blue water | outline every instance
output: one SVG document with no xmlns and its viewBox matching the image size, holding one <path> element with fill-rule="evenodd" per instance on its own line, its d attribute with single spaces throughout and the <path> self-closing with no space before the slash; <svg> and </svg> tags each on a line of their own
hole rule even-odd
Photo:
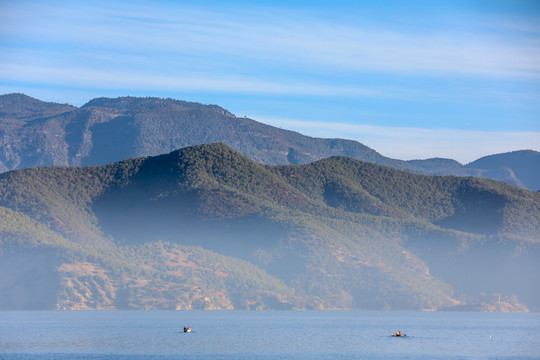
<svg viewBox="0 0 540 360">
<path fill-rule="evenodd" d="M 206 311 L 98 311 L 44 312 L 0 312 L 0 359 L 109 359 L 113 360 L 130 359 L 238 359 L 451 359 L 540 359 L 540 314 L 421 312 L 283 311 Z M 398 329 L 407 334 L 404 339 L 389 336 Z M 192 326 L 192 333 L 182 333 L 183 326 Z"/>
</svg>

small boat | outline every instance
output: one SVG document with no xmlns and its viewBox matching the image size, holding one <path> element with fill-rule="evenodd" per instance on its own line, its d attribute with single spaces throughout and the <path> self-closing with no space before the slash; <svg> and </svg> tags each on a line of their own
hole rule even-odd
<svg viewBox="0 0 540 360">
<path fill-rule="evenodd" d="M 192 332 L 191 331 L 191 327 L 184 327 L 184 333 Z"/>
<path fill-rule="evenodd" d="M 394 334 L 395 333 L 391 334 L 391 336 L 396 337 L 405 337 L 408 335 L 404 334 L 402 334 L 399 330 L 398 332 Z"/>
</svg>

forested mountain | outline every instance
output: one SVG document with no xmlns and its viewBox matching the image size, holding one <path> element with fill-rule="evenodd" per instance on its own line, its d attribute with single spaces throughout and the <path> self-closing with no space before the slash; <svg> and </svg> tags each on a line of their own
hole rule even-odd
<svg viewBox="0 0 540 360">
<path fill-rule="evenodd" d="M 465 165 L 450 159 L 437 159 L 416 160 L 408 161 L 408 163 L 433 175 L 447 175 L 470 176 L 494 179 L 508 183 L 520 187 L 533 190 L 540 190 L 540 152 L 529 150 L 522 150 L 507 153 L 497 154 L 486 156 Z"/>
<path fill-rule="evenodd" d="M 131 157 L 159 155 L 182 147 L 213 142 L 224 142 L 256 161 L 269 164 L 302 164 L 334 155 L 345 155 L 397 167 L 410 168 L 406 163 L 386 158 L 369 148 L 354 141 L 338 139 L 315 139 L 293 132 L 266 125 L 247 118 L 240 118 L 215 105 L 206 105 L 170 99 L 124 97 L 115 99 L 101 98 L 92 100 L 80 108 L 62 106 L 57 104 L 41 102 L 20 94 L 0 95 L 0 131 L 3 141 L 0 145 L 0 170 L 9 170 L 18 168 L 45 165 L 101 165 Z M 27 105 L 31 110 L 38 107 L 52 109 L 41 117 L 36 117 L 36 111 L 26 110 Z M 28 119 L 20 118 L 26 111 L 32 116 Z"/>
<path fill-rule="evenodd" d="M 206 105 L 170 99 L 125 97 L 112 99 L 100 98 L 92 100 L 80 108 L 40 101 L 21 94 L 0 95 L 0 172 L 20 168 L 47 165 L 101 165 L 133 157 L 158 155 L 188 146 L 222 141 L 257 162 L 268 164 L 304 164 L 336 155 L 341 155 L 422 174 L 475 176 L 491 178 L 533 190 L 540 190 L 540 168 L 538 164 L 539 153 L 533 151 L 512 153 L 512 161 L 477 162 L 464 166 L 452 160 L 436 159 L 405 161 L 390 159 L 355 141 L 339 139 L 322 139 L 305 136 L 298 133 L 266 125 L 250 119 L 236 116 L 216 105 Z M 507 155 L 495 155 L 492 159 L 506 159 Z"/>
<path fill-rule="evenodd" d="M 539 274 L 540 194 L 486 179 L 419 175 L 346 157 L 338 156 L 303 165 L 270 166 L 255 162 L 222 143 L 189 147 L 155 157 L 133 158 L 110 165 L 87 167 L 44 167 L 15 170 L 0 175 L 0 308 L 49 309 L 152 309 L 439 309 L 472 306 L 486 310 L 540 310 Z M 490 301 L 492 294 L 502 294 L 502 301 Z"/>
<path fill-rule="evenodd" d="M 480 176 L 489 178 L 491 174 L 506 170 L 507 168 L 508 175 L 520 181 L 524 187 L 533 190 L 540 190 L 540 153 L 535 151 L 527 150 L 517 151 L 508 153 L 486 156 L 466 165 L 467 169 L 481 169 L 482 172 Z"/>
</svg>

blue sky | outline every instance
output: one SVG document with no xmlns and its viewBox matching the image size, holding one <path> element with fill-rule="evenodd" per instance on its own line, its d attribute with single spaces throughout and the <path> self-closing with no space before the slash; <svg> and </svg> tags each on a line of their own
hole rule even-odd
<svg viewBox="0 0 540 360">
<path fill-rule="evenodd" d="M 238 115 L 317 137 L 339 137 L 357 140 L 390 157 L 404 159 L 447 157 L 466 163 L 484 155 L 522 149 L 540 150 L 540 1 L 333 1 L 50 1 L 0 0 L 0 93 L 21 92 L 43 100 L 82 105 L 94 97 L 139 96 L 159 96 L 219 105 Z"/>
</svg>

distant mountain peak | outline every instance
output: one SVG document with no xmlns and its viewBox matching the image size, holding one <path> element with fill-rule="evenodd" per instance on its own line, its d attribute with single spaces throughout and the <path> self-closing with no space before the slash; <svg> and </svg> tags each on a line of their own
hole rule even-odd
<svg viewBox="0 0 540 360">
<path fill-rule="evenodd" d="M 218 106 L 165 98 L 124 96 L 115 98 L 101 97 L 92 100 L 80 108 L 69 105 L 44 102 L 22 94 L 8 94 L 0 96 L 0 132 L 2 139 L 0 146 L 0 172 L 25 167 L 48 165 L 99 165 L 134 157 L 151 156 L 168 153 L 176 149 L 199 144 L 222 142 L 257 162 L 273 165 L 304 164 L 336 155 L 341 155 L 420 174 L 486 177 L 534 190 L 540 189 L 540 153 L 530 150 L 519 151 L 482 158 L 465 166 L 454 160 L 437 158 L 433 159 L 405 161 L 388 158 L 355 140 L 315 138 L 303 135 L 297 132 L 278 128 L 243 117 L 237 117 L 227 110 Z"/>
<path fill-rule="evenodd" d="M 13 94 L 0 95 L 0 119 L 20 120 L 24 122 L 31 120 L 52 116 L 76 109 L 74 106 L 67 104 L 62 104 L 51 102 L 47 102 L 19 93 L 11 93 Z"/>
<path fill-rule="evenodd" d="M 0 106 L 5 106 L 10 103 L 12 104 L 29 105 L 46 104 L 51 105 L 55 105 L 68 106 L 73 108 L 77 107 L 67 104 L 59 104 L 61 103 L 43 101 L 32 97 L 22 93 L 11 93 L 9 94 L 0 95 Z"/>
<path fill-rule="evenodd" d="M 43 103 L 43 101 L 34 98 L 22 93 L 12 93 L 8 94 L 0 95 L 0 102 L 2 103 L 8 101 L 19 101 L 34 102 L 38 102 Z"/>
<path fill-rule="evenodd" d="M 486 156 L 464 166 L 470 169 L 482 169 L 484 174 L 489 175 L 501 176 L 500 179 L 504 181 L 515 178 L 525 187 L 532 190 L 540 190 L 540 181 L 539 177 L 540 169 L 540 152 L 532 150 L 519 150 L 511 152 Z"/>
<path fill-rule="evenodd" d="M 457 161 L 452 159 L 444 158 L 436 158 L 432 158 L 421 160 L 411 160 L 407 162 L 419 167 L 426 169 L 433 168 L 442 168 L 459 169 L 463 167 L 463 165 Z"/>
<path fill-rule="evenodd" d="M 523 150 L 517 150 L 504 153 L 493 154 L 482 157 L 476 160 L 465 165 L 467 167 L 476 167 L 480 164 L 488 164 L 493 167 L 494 166 L 498 166 L 497 162 L 504 161 L 512 161 L 524 156 L 532 158 L 540 158 L 540 152 L 534 150 L 528 149 Z"/>
<path fill-rule="evenodd" d="M 172 106 L 177 110 L 191 110 L 214 111 L 223 115 L 234 117 L 234 114 L 216 105 L 207 105 L 195 102 L 191 102 L 169 98 L 147 97 L 141 97 L 125 96 L 114 98 L 102 97 L 93 99 L 81 107 L 84 108 L 92 107 L 113 108 L 119 110 L 128 110 L 131 112 L 136 112 L 152 110 L 157 107 Z"/>
</svg>

